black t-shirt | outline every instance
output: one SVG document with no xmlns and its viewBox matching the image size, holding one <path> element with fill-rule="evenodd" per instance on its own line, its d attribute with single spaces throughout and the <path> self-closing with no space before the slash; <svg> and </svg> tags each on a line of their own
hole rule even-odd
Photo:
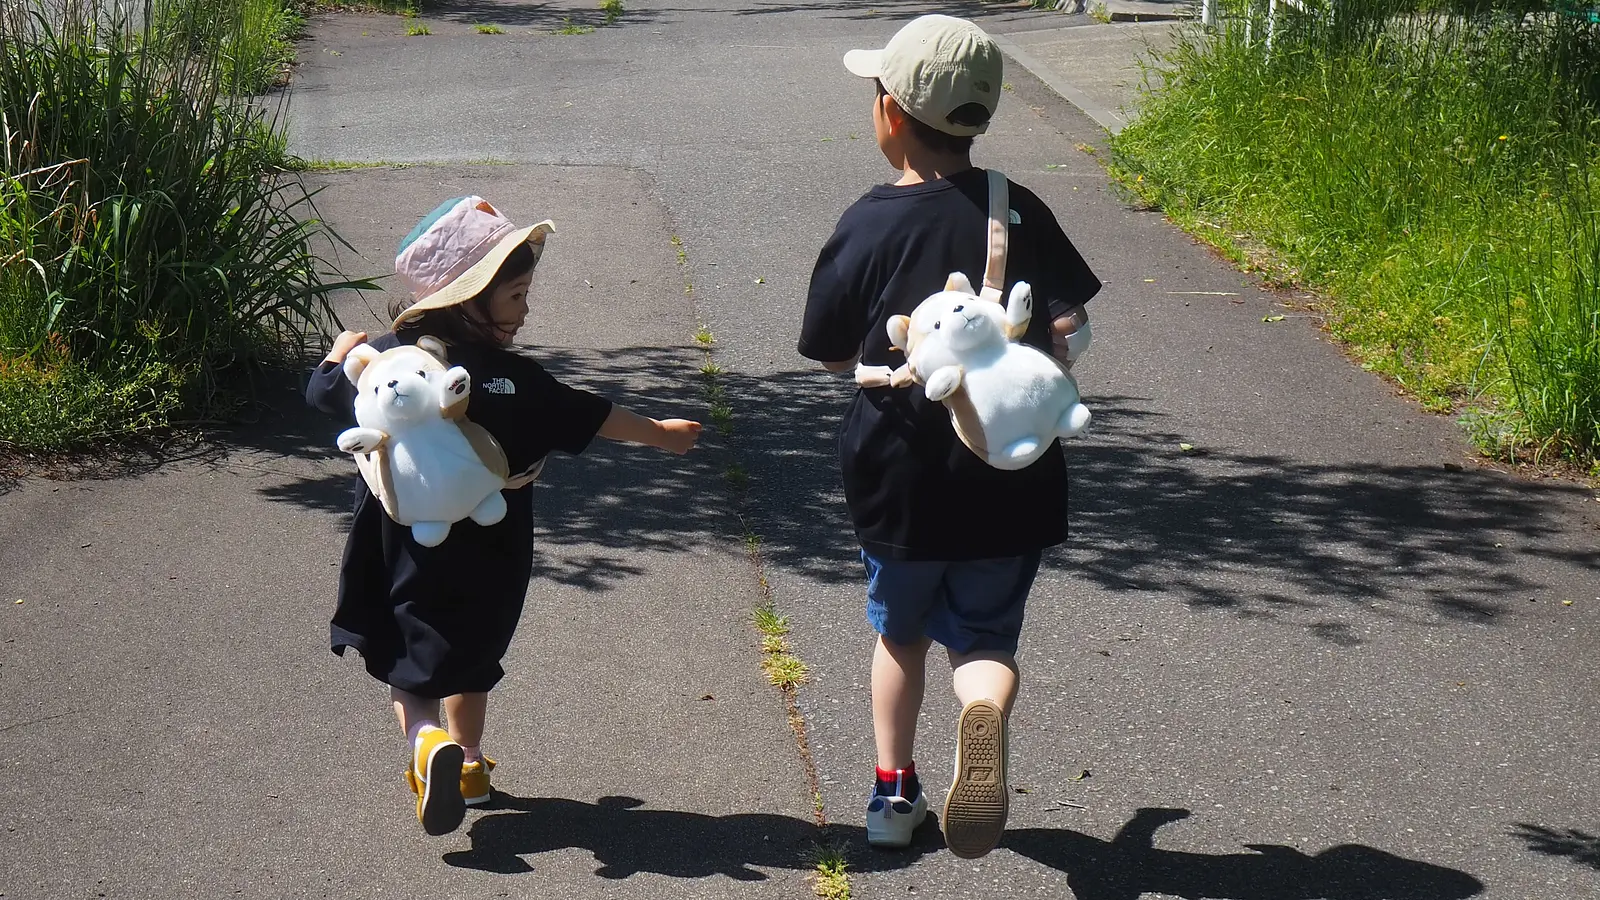
<svg viewBox="0 0 1600 900">
<path fill-rule="evenodd" d="M 1059 441 L 1026 470 L 1001 471 L 986 464 L 960 442 L 941 403 L 929 401 L 921 387 L 860 389 L 844 415 L 838 439 L 847 502 L 862 546 L 874 555 L 905 560 L 964 560 L 1017 556 L 1062 542 L 1066 535 L 1067 477 Z M 801 355 L 825 363 L 860 357 L 865 364 L 899 367 L 904 355 L 891 349 L 885 325 L 892 315 L 908 315 L 925 298 L 942 289 L 951 272 L 964 272 L 975 286 L 981 283 L 987 255 L 988 189 L 986 172 L 975 168 L 937 181 L 903 187 L 879 184 L 846 211 L 821 253 L 812 276 L 799 346 Z M 1006 294 L 1018 280 L 1031 284 L 1035 311 L 1023 341 L 1049 352 L 1051 320 L 1094 297 L 1101 285 L 1048 208 L 1033 192 L 1011 183 Z"/>
</svg>

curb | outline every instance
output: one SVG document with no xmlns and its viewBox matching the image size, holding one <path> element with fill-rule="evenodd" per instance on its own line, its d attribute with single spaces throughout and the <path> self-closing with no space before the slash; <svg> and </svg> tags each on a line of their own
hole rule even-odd
<svg viewBox="0 0 1600 900">
<path fill-rule="evenodd" d="M 1126 118 L 1119 112 L 1100 105 L 1036 59 L 1007 36 L 999 34 L 991 34 L 992 38 L 1004 53 L 1068 102 L 1078 108 L 1114 137 L 1128 124 Z"/>
</svg>

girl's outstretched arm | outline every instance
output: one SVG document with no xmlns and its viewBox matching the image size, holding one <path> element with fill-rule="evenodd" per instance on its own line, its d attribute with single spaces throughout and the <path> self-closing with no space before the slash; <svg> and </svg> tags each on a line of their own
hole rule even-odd
<svg viewBox="0 0 1600 900">
<path fill-rule="evenodd" d="M 655 420 L 640 415 L 617 405 L 613 405 L 611 412 L 599 430 L 598 435 L 607 439 L 648 445 L 682 455 L 693 447 L 697 441 L 702 428 L 701 423 L 680 419 Z"/>
<path fill-rule="evenodd" d="M 367 335 L 363 332 L 345 331 L 338 336 L 327 356 L 313 373 L 307 385 L 306 398 L 309 405 L 325 413 L 347 419 L 351 417 L 355 393 L 354 387 L 345 376 L 342 367 L 344 359 L 353 348 L 366 341 Z"/>
</svg>

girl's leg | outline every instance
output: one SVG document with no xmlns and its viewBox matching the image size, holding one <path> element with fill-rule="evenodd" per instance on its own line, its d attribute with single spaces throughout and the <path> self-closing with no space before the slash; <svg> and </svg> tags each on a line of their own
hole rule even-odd
<svg viewBox="0 0 1600 900">
<path fill-rule="evenodd" d="M 480 746 L 485 726 L 488 693 L 468 693 L 446 697 L 444 703 L 447 726 L 453 740 L 462 746 L 468 763 L 481 760 Z"/>
<path fill-rule="evenodd" d="M 880 636 L 874 653 L 871 690 L 877 751 L 877 765 L 880 770 L 891 771 L 909 768 L 913 760 L 913 747 L 917 722 L 925 691 L 925 664 L 931 640 L 924 638 L 913 644 L 895 644 Z"/>
<path fill-rule="evenodd" d="M 398 720 L 409 741 L 414 745 L 419 731 L 426 726 L 438 727 L 440 716 L 440 704 L 437 699 L 421 697 L 396 688 L 391 687 L 391 697 Z"/>
<path fill-rule="evenodd" d="M 998 705 L 1005 714 L 1010 713 L 1019 689 L 1020 671 L 1013 655 L 1000 651 L 978 651 L 966 654 L 949 653 L 950 660 L 953 671 L 953 685 L 956 696 L 964 706 L 978 699 L 987 699 Z"/>
</svg>

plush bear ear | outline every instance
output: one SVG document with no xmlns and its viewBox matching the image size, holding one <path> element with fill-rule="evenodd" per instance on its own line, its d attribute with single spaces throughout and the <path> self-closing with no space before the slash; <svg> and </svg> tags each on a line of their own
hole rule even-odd
<svg viewBox="0 0 1600 900">
<path fill-rule="evenodd" d="M 359 380 L 362 373 L 370 363 L 379 357 L 380 353 L 368 344 L 360 344 L 351 350 L 346 357 L 343 364 L 343 369 L 346 376 L 353 384 L 359 384 Z"/>
<path fill-rule="evenodd" d="M 947 280 L 945 287 L 945 291 L 955 291 L 963 293 L 976 295 L 969 278 L 964 274 L 960 272 L 956 272 L 951 274 Z"/>
<path fill-rule="evenodd" d="M 909 341 L 909 333 L 911 322 L 910 317 L 903 315 L 894 315 L 887 321 L 886 329 L 893 349 L 905 351 Z"/>
<path fill-rule="evenodd" d="M 442 363 L 448 364 L 448 358 L 446 345 L 438 339 L 432 336 L 422 336 L 416 343 L 417 347 L 433 356 Z"/>
</svg>

